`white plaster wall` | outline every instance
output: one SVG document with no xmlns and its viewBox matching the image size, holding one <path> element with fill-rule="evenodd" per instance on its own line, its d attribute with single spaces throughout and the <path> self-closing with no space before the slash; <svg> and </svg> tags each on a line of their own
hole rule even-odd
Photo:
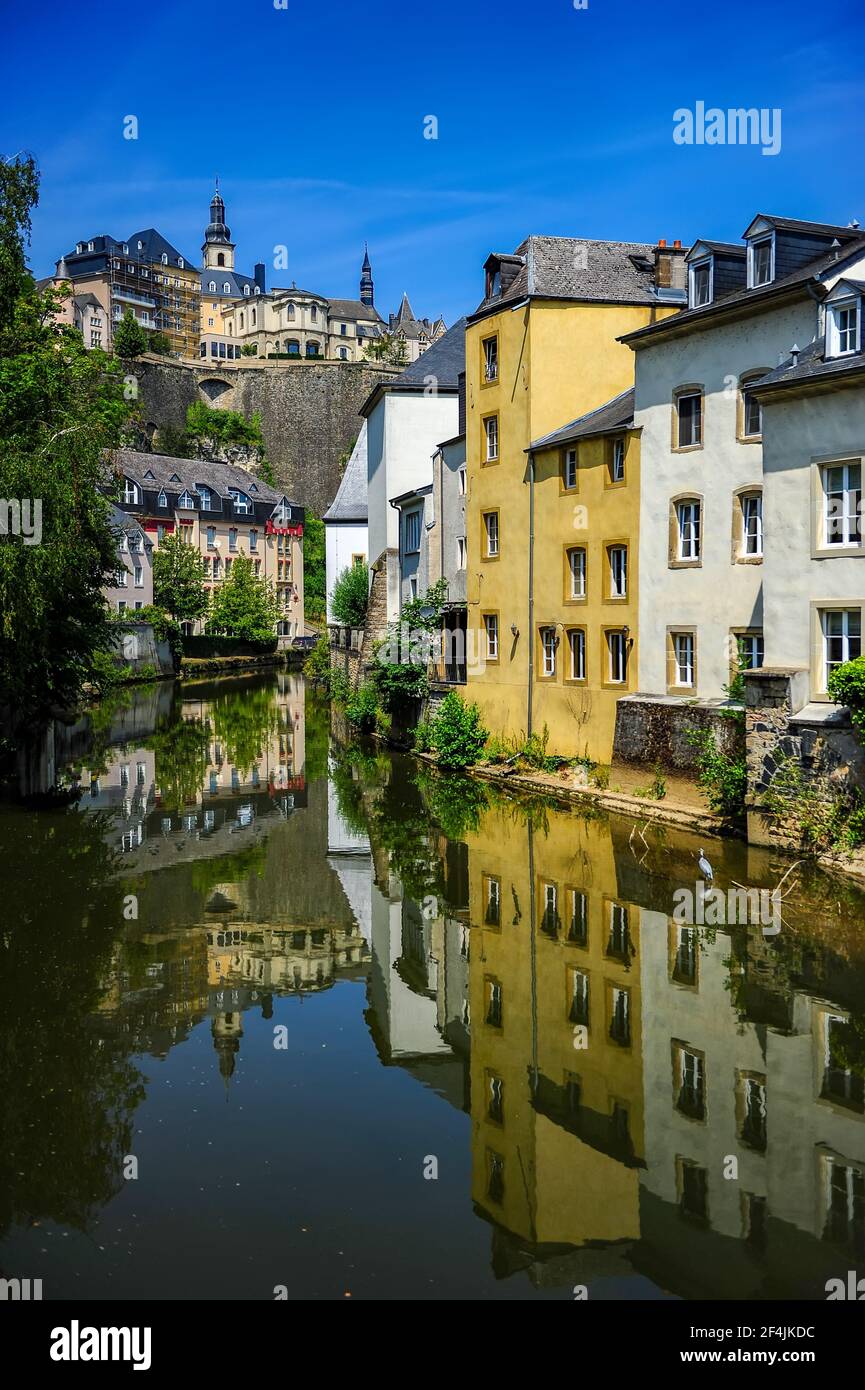
<svg viewBox="0 0 865 1390">
<path fill-rule="evenodd" d="M 763 566 L 732 563 L 731 552 L 733 495 L 737 489 L 762 482 L 762 446 L 758 443 L 743 444 L 737 441 L 737 393 L 729 384 L 753 369 L 776 367 L 795 342 L 803 349 L 818 333 L 817 303 L 807 302 L 641 349 L 636 352 L 636 423 L 641 429 L 641 503 L 639 565 L 639 689 L 661 694 L 667 687 L 666 636 L 668 626 L 697 627 L 697 695 L 704 698 L 722 697 L 730 678 L 728 638 L 731 628 L 763 626 L 761 585 Z M 670 498 L 688 491 L 703 497 L 703 555 L 700 569 L 671 569 L 668 565 L 668 522 Z M 672 399 L 677 386 L 700 382 L 704 390 L 703 449 L 679 453 L 672 450 Z"/>
<path fill-rule="evenodd" d="M 812 543 L 819 519 L 811 479 L 818 462 L 855 455 L 865 459 L 865 390 L 861 387 L 785 401 L 768 401 L 764 407 L 764 518 L 766 553 L 763 569 L 764 595 L 765 665 L 811 667 L 811 602 L 849 600 L 852 604 L 865 604 L 865 549 L 813 559 Z M 812 690 L 822 686 L 822 671 L 812 669 Z"/>
<path fill-rule="evenodd" d="M 425 395 L 420 391 L 410 395 L 386 394 L 371 412 L 368 423 L 368 497 L 369 559 L 372 564 L 387 547 L 399 549 L 399 513 L 389 505 L 390 499 L 410 490 L 432 483 L 432 457 L 439 442 L 455 435 L 458 425 L 458 404 L 456 395 Z M 398 618 L 398 592 L 392 612 L 390 588 L 388 620 Z"/>
<path fill-rule="evenodd" d="M 332 611 L 331 600 L 334 584 L 337 577 L 352 564 L 352 556 L 362 554 L 368 562 L 368 528 L 366 524 L 358 523 L 325 523 L 327 622 L 336 622 Z"/>
</svg>

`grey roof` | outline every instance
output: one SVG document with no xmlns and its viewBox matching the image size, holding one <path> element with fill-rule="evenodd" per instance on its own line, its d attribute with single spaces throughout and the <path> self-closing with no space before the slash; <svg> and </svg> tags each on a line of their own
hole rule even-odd
<svg viewBox="0 0 865 1390">
<path fill-rule="evenodd" d="M 399 376 L 395 384 L 400 388 L 425 387 L 430 376 L 435 376 L 439 387 L 457 387 L 459 374 L 465 370 L 465 344 L 466 318 L 462 317 Z"/>
<path fill-rule="evenodd" d="M 407 504 L 419 498 L 430 496 L 433 491 L 433 484 L 431 483 L 407 491 L 393 498 L 389 499 L 391 506 L 398 509 Z"/>
<path fill-rule="evenodd" d="M 825 338 L 821 337 L 799 352 L 797 364 L 793 365 L 792 356 L 788 356 L 785 361 L 750 388 L 760 395 L 765 390 L 789 385 L 818 383 L 822 378 L 833 378 L 863 372 L 865 368 L 865 351 L 836 358 L 825 358 Z"/>
<path fill-rule="evenodd" d="M 530 236 L 517 249 L 516 256 L 524 259 L 514 278 L 501 295 L 484 299 L 475 312 L 481 314 L 527 297 L 566 299 L 581 301 L 654 304 L 658 302 L 654 281 L 654 244 L 544 236 Z M 652 269 L 638 269 L 630 257 L 646 258 Z M 512 263 L 516 257 L 502 257 Z"/>
<path fill-rule="evenodd" d="M 102 305 L 96 296 L 89 292 L 74 296 L 74 304 L 80 308 L 96 306 L 97 308 L 102 309 Z"/>
<path fill-rule="evenodd" d="M 758 213 L 751 221 L 744 235 L 756 221 L 764 221 L 776 228 L 820 236 L 834 235 L 841 241 L 855 239 L 859 234 L 858 228 L 803 220 Z"/>
<path fill-rule="evenodd" d="M 710 321 L 717 315 L 727 314 L 732 309 L 771 300 L 821 277 L 824 273 L 837 271 L 850 260 L 865 253 L 865 235 L 857 234 L 855 240 L 851 240 L 841 249 L 828 249 L 788 275 L 763 286 L 735 290 L 706 305 L 684 310 L 675 315 L 622 336 L 620 341 L 629 343 L 688 328 L 704 320 Z M 810 227 L 818 224 L 803 224 Z"/>
<path fill-rule="evenodd" d="M 126 242 L 139 258 L 151 262 L 158 262 L 163 254 L 167 255 L 169 264 L 176 266 L 182 258 L 186 269 L 196 269 L 197 262 L 183 255 L 154 228 L 150 228 L 130 234 Z M 143 242 L 143 249 L 138 250 L 138 241 Z"/>
<path fill-rule="evenodd" d="M 381 324 L 384 320 L 374 307 L 354 299 L 329 299 L 331 317 L 368 321 Z"/>
<path fill-rule="evenodd" d="M 206 288 L 212 283 L 216 284 L 216 294 L 222 296 L 225 292 L 223 287 L 226 282 L 230 287 L 228 292 L 231 296 L 244 299 L 251 298 L 255 292 L 256 283 L 253 277 L 222 267 L 211 267 L 201 271 L 201 289 L 203 294 L 214 293 Z M 245 285 L 249 287 L 250 292 L 248 296 L 244 292 Z"/>
<path fill-rule="evenodd" d="M 323 517 L 325 523 L 348 523 L 365 524 L 368 519 L 367 434 L 367 422 L 364 420 L 333 501 Z"/>
<path fill-rule="evenodd" d="M 734 256 L 740 259 L 745 259 L 747 254 L 746 247 L 738 243 L 730 243 L 700 238 L 693 244 L 692 251 L 698 246 L 705 247 L 713 252 L 727 256 Z"/>
<path fill-rule="evenodd" d="M 188 490 L 194 492 L 196 483 L 201 482 L 222 497 L 227 497 L 229 487 L 235 487 L 262 502 L 279 503 L 286 494 L 273 488 L 257 477 L 239 466 L 204 460 L 180 458 L 131 450 L 119 450 L 115 456 L 115 466 L 144 489 Z M 169 483 L 174 473 L 180 478 L 180 483 Z M 148 472 L 153 474 L 152 480 L 145 477 Z M 299 505 L 286 498 L 294 507 Z"/>
<path fill-rule="evenodd" d="M 116 505 L 113 501 L 109 501 L 109 517 L 111 529 L 116 534 L 121 531 L 128 536 L 137 535 L 143 536 L 146 549 L 152 549 L 153 542 L 147 535 L 139 521 Z"/>
<path fill-rule="evenodd" d="M 609 433 L 617 433 L 633 426 L 635 393 L 633 386 L 594 410 L 574 420 L 556 431 L 541 437 L 530 444 L 530 450 L 540 450 L 575 441 L 579 439 L 599 436 Z"/>
</svg>

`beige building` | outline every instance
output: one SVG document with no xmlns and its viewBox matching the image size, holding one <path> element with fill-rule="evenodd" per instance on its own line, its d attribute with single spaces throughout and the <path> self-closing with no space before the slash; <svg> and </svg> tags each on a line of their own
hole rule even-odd
<svg viewBox="0 0 865 1390">
<path fill-rule="evenodd" d="M 153 583 L 152 564 L 153 542 L 137 519 L 130 516 L 118 506 L 111 505 L 111 525 L 117 539 L 118 565 L 114 584 L 105 587 L 103 591 L 106 601 L 113 612 L 136 611 L 153 604 Z"/>
<path fill-rule="evenodd" d="M 156 549 L 168 534 L 178 533 L 204 557 L 206 589 L 212 593 L 226 580 L 238 555 L 248 555 L 257 576 L 274 584 L 280 615 L 277 632 L 285 645 L 304 632 L 303 555 L 305 509 L 241 468 L 225 464 L 124 450 L 118 453 L 114 469 L 120 480 L 119 507 L 132 514 Z"/>
</svg>

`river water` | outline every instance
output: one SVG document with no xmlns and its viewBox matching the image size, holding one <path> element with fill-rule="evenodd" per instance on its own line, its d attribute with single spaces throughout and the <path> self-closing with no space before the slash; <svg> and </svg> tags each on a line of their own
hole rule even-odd
<svg viewBox="0 0 865 1390">
<path fill-rule="evenodd" d="M 3 892 L 0 962 L 0 1275 L 43 1280 L 43 1299 L 443 1298 L 825 1299 L 825 1282 L 865 1262 L 865 897 L 849 882 L 797 867 L 782 883 L 776 918 L 734 923 L 732 907 L 683 923 L 674 893 L 687 887 L 699 912 L 699 849 L 707 851 L 718 888 L 775 888 L 791 864 L 766 852 L 524 799 L 370 748 L 347 749 L 331 738 L 329 715 L 294 674 L 128 690 L 60 740 L 70 805 L 0 803 Z"/>
</svg>

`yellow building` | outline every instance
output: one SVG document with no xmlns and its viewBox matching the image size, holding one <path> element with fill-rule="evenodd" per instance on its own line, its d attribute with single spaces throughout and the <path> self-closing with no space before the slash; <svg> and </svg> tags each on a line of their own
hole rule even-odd
<svg viewBox="0 0 865 1390">
<path fill-rule="evenodd" d="M 619 336 L 678 310 L 685 301 L 683 252 L 681 248 L 531 236 L 513 256 L 493 255 L 486 260 L 486 298 L 468 322 L 466 335 L 469 696 L 480 705 L 486 725 L 495 733 L 526 735 L 549 728 L 549 751 L 610 761 L 616 699 L 635 682 L 637 526 L 639 489 L 637 440 L 633 432 L 633 363 Z"/>
</svg>

